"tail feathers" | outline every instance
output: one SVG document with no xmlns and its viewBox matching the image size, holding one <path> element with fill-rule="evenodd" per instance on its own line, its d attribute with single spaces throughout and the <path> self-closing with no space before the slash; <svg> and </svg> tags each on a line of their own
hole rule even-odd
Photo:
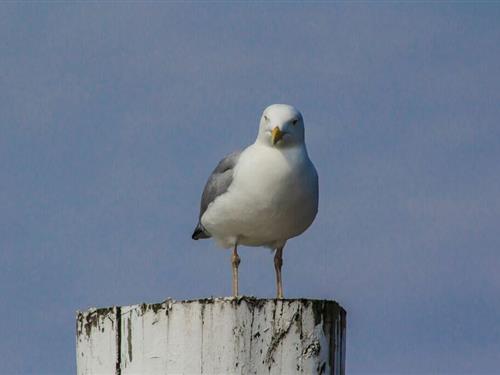
<svg viewBox="0 0 500 375">
<path fill-rule="evenodd" d="M 192 239 L 194 240 L 210 238 L 211 237 L 210 235 L 205 229 L 202 225 L 201 223 L 198 223 L 192 235 Z"/>
</svg>

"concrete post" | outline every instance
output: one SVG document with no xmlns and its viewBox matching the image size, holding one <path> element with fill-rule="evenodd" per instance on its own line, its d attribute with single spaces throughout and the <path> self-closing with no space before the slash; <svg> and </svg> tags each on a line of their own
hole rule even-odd
<svg viewBox="0 0 500 375">
<path fill-rule="evenodd" d="M 158 304 L 147 304 L 101 309 L 91 309 L 77 314 L 77 371 L 78 375 L 113 374 L 119 375 L 132 374 L 327 374 L 341 375 L 345 373 L 345 358 L 346 312 L 334 301 L 295 299 L 280 300 L 239 297 L 240 298 L 209 299 L 177 302 L 170 299 Z"/>
</svg>

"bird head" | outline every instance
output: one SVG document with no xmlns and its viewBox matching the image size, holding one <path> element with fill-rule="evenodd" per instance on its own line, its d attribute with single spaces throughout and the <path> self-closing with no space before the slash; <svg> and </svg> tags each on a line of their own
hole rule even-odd
<svg viewBox="0 0 500 375">
<path fill-rule="evenodd" d="M 257 139 L 260 142 L 273 147 L 289 147 L 297 145 L 302 145 L 304 142 L 304 127 L 302 115 L 297 109 L 292 106 L 283 104 L 273 104 L 266 108 L 263 113 L 261 118 L 259 132 Z"/>
</svg>

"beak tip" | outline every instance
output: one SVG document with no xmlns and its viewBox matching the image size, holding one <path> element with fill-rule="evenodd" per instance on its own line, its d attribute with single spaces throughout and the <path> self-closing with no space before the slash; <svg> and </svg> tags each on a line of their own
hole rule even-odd
<svg viewBox="0 0 500 375">
<path fill-rule="evenodd" d="M 271 137 L 271 141 L 273 145 L 277 145 L 275 144 L 282 139 L 283 135 L 282 131 L 277 126 L 272 130 Z"/>
</svg>

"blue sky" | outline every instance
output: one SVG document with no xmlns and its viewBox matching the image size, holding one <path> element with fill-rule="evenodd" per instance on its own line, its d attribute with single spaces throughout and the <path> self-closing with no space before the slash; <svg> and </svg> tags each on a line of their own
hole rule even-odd
<svg viewBox="0 0 500 375">
<path fill-rule="evenodd" d="M 500 369 L 500 239 L 498 232 L 500 213 L 500 8 L 497 3 L 275 3 L 271 4 L 61 3 L 5 3 L 0 4 L 0 289 L 1 374 L 74 374 L 74 311 L 94 307 L 231 294 L 229 254 L 208 241 L 193 242 L 190 237 L 197 218 L 200 193 L 209 172 L 223 155 L 255 141 L 261 111 L 271 103 L 291 103 L 303 111 L 309 153 L 320 174 L 320 210 L 314 225 L 302 236 L 288 243 L 283 261 L 286 297 L 332 298 L 348 310 L 347 370 L 349 374 L 488 374 Z M 275 295 L 272 255 L 266 250 L 242 248 L 241 292 L 266 298 Z"/>
</svg>

